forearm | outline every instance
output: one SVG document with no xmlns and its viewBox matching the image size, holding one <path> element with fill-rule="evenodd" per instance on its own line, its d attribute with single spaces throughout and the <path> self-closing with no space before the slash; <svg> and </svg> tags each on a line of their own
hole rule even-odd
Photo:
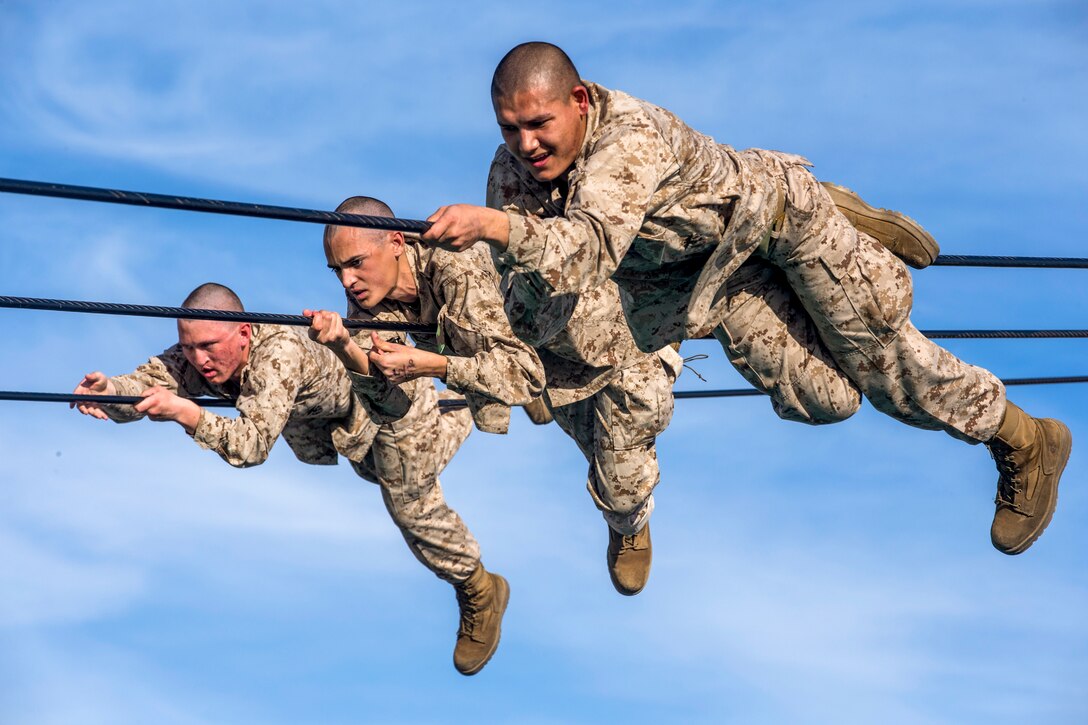
<svg viewBox="0 0 1088 725">
<path fill-rule="evenodd" d="M 445 381 L 450 388 L 460 393 L 475 393 L 509 406 L 526 404 L 541 393 L 544 383 L 543 368 L 535 352 L 514 339 L 497 344 L 489 350 L 470 357 L 453 357 L 449 359 L 448 373 Z"/>
<path fill-rule="evenodd" d="M 201 447 L 215 452 L 228 463 L 235 467 L 248 467 L 258 465 L 266 460 L 282 426 L 273 433 L 265 427 L 257 425 L 255 421 L 243 415 L 233 419 L 213 414 L 206 410 L 199 410 L 196 421 L 191 432 L 194 440 Z"/>
<path fill-rule="evenodd" d="M 347 343 L 341 347 L 329 347 L 348 371 L 358 373 L 364 375 L 370 375 L 370 369 L 369 360 L 367 354 L 353 339 L 349 339 Z"/>
<path fill-rule="evenodd" d="M 493 209 L 484 208 L 484 216 L 485 220 L 484 227 L 485 231 L 483 240 L 498 252 L 504 252 L 508 248 L 510 236 L 510 218 L 505 212 Z"/>
</svg>

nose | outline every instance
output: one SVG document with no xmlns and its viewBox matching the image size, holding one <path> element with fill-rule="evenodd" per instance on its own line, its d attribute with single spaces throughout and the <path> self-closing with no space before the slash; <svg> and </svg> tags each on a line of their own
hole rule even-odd
<svg viewBox="0 0 1088 725">
<path fill-rule="evenodd" d="M 210 358 L 206 351 L 199 349 L 194 349 L 191 354 L 191 361 L 194 366 L 198 368 L 202 367 L 204 363 Z"/>
<path fill-rule="evenodd" d="M 535 151 L 539 144 L 535 135 L 530 129 L 521 129 L 519 132 L 519 143 L 520 151 L 525 154 Z"/>
</svg>

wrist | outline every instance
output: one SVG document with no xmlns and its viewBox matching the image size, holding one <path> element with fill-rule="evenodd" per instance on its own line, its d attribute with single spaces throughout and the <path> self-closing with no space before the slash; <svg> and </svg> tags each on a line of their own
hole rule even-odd
<svg viewBox="0 0 1088 725">
<path fill-rule="evenodd" d="M 490 245 L 500 251 L 505 251 L 508 245 L 509 239 L 509 219 L 507 213 L 499 210 L 492 209 L 488 209 L 487 229 L 486 240 Z"/>
<path fill-rule="evenodd" d="M 184 400 L 174 420 L 181 425 L 189 435 L 193 435 L 202 415 L 202 408 L 195 403 L 189 400 Z"/>
<path fill-rule="evenodd" d="M 356 342 L 349 338 L 347 342 L 340 348 L 332 348 L 334 353 L 340 360 L 347 370 L 365 375 L 369 375 L 369 363 L 368 356 Z"/>
</svg>

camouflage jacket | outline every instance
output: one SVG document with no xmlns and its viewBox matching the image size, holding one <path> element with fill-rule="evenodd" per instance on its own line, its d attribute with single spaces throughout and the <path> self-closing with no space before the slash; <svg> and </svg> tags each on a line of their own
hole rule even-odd
<svg viewBox="0 0 1088 725">
<path fill-rule="evenodd" d="M 809 163 L 798 156 L 754 149 L 740 152 L 688 127 L 670 112 L 624 93 L 586 82 L 591 99 L 583 145 L 566 180 L 565 193 L 559 184 L 536 181 L 503 145 L 492 162 L 491 176 L 501 182 L 509 219 L 509 243 L 499 262 L 519 271 L 539 273 L 539 280 L 558 293 L 593 290 L 611 278 L 618 282 L 627 319 L 639 348 L 652 352 L 671 342 L 705 336 L 719 320 L 725 301 L 725 280 L 754 251 L 780 211 L 784 192 L 778 181 L 785 167 Z M 557 213 L 543 217 L 535 214 L 545 199 Z"/>
<path fill-rule="evenodd" d="M 504 312 L 498 286 L 499 281 L 484 244 L 459 254 L 425 246 L 409 240 L 405 247 L 407 257 L 415 273 L 419 300 L 410 304 L 386 300 L 367 311 L 348 296 L 350 318 L 430 324 L 436 326 L 433 334 L 411 334 L 418 347 L 447 356 L 446 387 L 464 395 L 477 428 L 485 432 L 504 433 L 509 429 L 510 406 L 526 404 L 541 394 L 544 384 L 544 371 L 536 352 L 514 335 Z M 407 412 L 408 398 L 414 399 L 413 380 L 407 386 L 407 397 L 399 396 L 384 376 L 352 373 L 351 378 L 355 391 L 366 399 L 375 414 L 390 419 Z M 370 348 L 369 333 L 354 337 L 365 350 Z"/>
<path fill-rule="evenodd" d="M 647 354 L 637 347 L 625 317 L 617 285 L 608 278 L 597 286 L 579 293 L 558 293 L 546 284 L 539 271 L 522 271 L 504 261 L 505 255 L 493 254 L 493 261 L 500 274 L 505 310 L 512 328 L 519 338 L 536 348 L 544 367 L 547 381 L 545 393 L 553 407 L 561 407 L 589 397 L 610 383 L 620 371 L 643 360 Z M 521 185 L 521 177 L 508 164 L 494 163 L 489 174 L 486 203 L 490 208 L 529 214 L 542 219 L 561 216 L 564 210 L 562 200 L 556 198 L 541 184 Z M 672 348 L 667 346 L 658 353 L 678 376 L 683 362 Z"/>
<path fill-rule="evenodd" d="M 234 467 L 247 467 L 263 463 L 281 433 L 299 460 L 314 464 L 336 464 L 338 452 L 351 460 L 360 461 L 368 451 L 379 427 L 369 419 L 356 399 L 343 366 L 327 348 L 310 340 L 304 330 L 283 326 L 254 324 L 248 360 L 238 382 L 220 385 L 209 382 L 186 359 L 179 345 L 174 345 L 128 374 L 111 378 L 119 395 L 138 395 L 148 387 L 159 385 L 183 397 L 209 396 L 236 399 L 237 418 L 222 416 L 203 409 L 192 438 L 203 448 L 213 450 Z M 102 407 L 116 422 L 128 422 L 144 417 L 128 404 Z"/>
</svg>

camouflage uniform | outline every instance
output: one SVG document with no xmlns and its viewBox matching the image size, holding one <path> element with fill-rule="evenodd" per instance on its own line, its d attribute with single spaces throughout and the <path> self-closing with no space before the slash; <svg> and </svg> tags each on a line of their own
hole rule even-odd
<svg viewBox="0 0 1088 725">
<path fill-rule="evenodd" d="M 183 397 L 211 396 L 236 399 L 237 418 L 229 418 L 203 409 L 192 438 L 203 448 L 213 450 L 234 467 L 248 467 L 262 463 L 281 434 L 300 461 L 313 464 L 337 464 L 337 452 L 349 459 L 357 474 L 380 485 L 386 506 L 413 553 L 439 577 L 452 582 L 463 581 L 479 564 L 479 546 L 456 513 L 444 503 L 437 476 L 470 431 L 470 419 L 465 411 L 439 415 L 434 385 L 420 385 L 406 420 L 382 426 L 354 394 L 344 367 L 327 348 L 311 341 L 303 330 L 288 327 L 254 324 L 249 357 L 238 381 L 220 385 L 209 382 L 187 361 L 179 345 L 174 345 L 130 374 L 111 378 L 119 395 L 136 395 L 157 384 Z M 128 405 L 101 406 L 116 422 L 128 422 L 144 417 Z M 418 430 L 424 445 L 404 432 Z"/>
<path fill-rule="evenodd" d="M 348 318 L 430 324 L 436 325 L 434 334 L 412 334 L 419 348 L 447 355 L 446 386 L 464 394 L 469 411 L 461 411 L 467 431 L 469 417 L 482 432 L 505 433 L 508 429 L 511 405 L 523 405 L 539 395 L 543 387 L 543 370 L 535 352 L 514 336 L 502 310 L 497 277 L 483 248 L 471 254 L 459 255 L 410 242 L 405 245 L 405 253 L 414 272 L 419 300 L 410 304 L 387 299 L 370 309 L 364 309 L 348 294 Z M 390 452 L 415 451 L 416 455 L 399 457 L 388 462 L 387 468 L 403 467 L 405 478 L 412 477 L 431 488 L 441 502 L 435 460 L 447 460 L 455 450 L 434 450 L 442 445 L 434 430 L 436 417 L 425 413 L 435 394 L 432 380 L 423 376 L 394 386 L 377 370 L 371 376 L 349 371 L 352 387 L 368 408 L 373 418 L 384 423 L 379 441 L 386 430 L 398 443 Z M 440 541 L 455 541 L 455 531 L 435 527 L 433 537 Z M 353 337 L 363 350 L 371 349 L 370 332 L 361 331 Z M 396 333 L 381 333 L 382 338 L 402 344 L 406 341 Z M 454 582 L 464 581 L 471 572 L 470 568 Z M 423 501 L 431 494 L 422 493 L 419 500 Z"/>
<path fill-rule="evenodd" d="M 798 156 L 754 149 L 739 152 L 689 128 L 669 112 L 628 95 L 587 82 L 591 101 L 583 146 L 563 186 L 540 183 L 502 146 L 492 165 L 517 181 L 510 195 L 550 196 L 563 214 L 542 218 L 529 209 L 509 210 L 509 244 L 498 260 L 516 271 L 533 272 L 557 294 L 593 289 L 611 278 L 619 285 L 626 318 L 639 348 L 650 351 L 674 341 L 714 334 L 747 379 L 770 396 L 782 417 L 814 423 L 837 421 L 856 411 L 862 392 L 877 408 L 915 426 L 943 430 L 970 443 L 989 440 L 997 430 L 1006 407 L 1002 383 L 986 370 L 965 364 L 921 335 L 908 320 L 913 297 L 910 276 L 904 265 L 872 239 L 852 228 Z"/>
<path fill-rule="evenodd" d="M 545 398 L 557 424 L 575 441 L 589 462 L 588 491 L 613 531 L 629 536 L 641 530 L 654 508 L 653 490 L 660 479 L 655 447 L 656 437 L 668 427 L 673 410 L 672 386 L 683 365 L 679 355 L 668 345 L 656 353 L 645 353 L 637 348 L 626 322 L 615 283 L 610 281 L 582 293 L 553 294 L 537 272 L 518 272 L 502 262 L 496 254 L 494 261 L 501 274 L 506 313 L 516 334 L 537 349 L 546 374 Z M 507 166 L 495 165 L 489 177 L 486 204 L 493 209 L 513 209 L 543 217 L 562 215 L 562 203 L 542 188 L 522 186 Z"/>
<path fill-rule="evenodd" d="M 446 387 L 464 395 L 476 427 L 487 433 L 507 433 L 512 405 L 524 405 L 541 394 L 544 384 L 544 372 L 536 352 L 513 334 L 503 309 L 498 277 L 484 247 L 457 254 L 408 240 L 404 251 L 415 276 L 418 299 L 411 304 L 387 299 L 365 310 L 348 294 L 348 318 L 434 325 L 434 334 L 411 334 L 418 348 L 447 356 Z M 351 372 L 351 379 L 356 392 L 366 400 L 373 413 L 385 422 L 403 417 L 420 379 L 401 386 L 393 385 L 382 374 L 366 375 Z M 356 342 L 366 351 L 370 348 L 369 333 L 355 335 Z M 402 336 L 385 332 L 384 338 L 403 344 Z"/>
</svg>

